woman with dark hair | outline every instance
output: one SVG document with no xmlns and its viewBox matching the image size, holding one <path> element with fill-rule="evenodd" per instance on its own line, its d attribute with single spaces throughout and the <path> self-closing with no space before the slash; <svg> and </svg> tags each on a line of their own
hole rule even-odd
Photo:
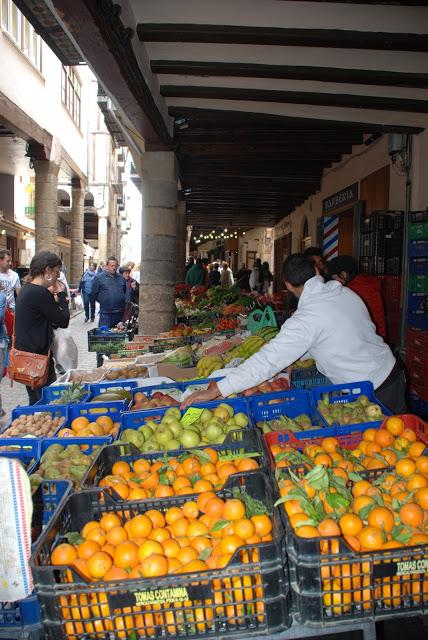
<svg viewBox="0 0 428 640">
<path fill-rule="evenodd" d="M 52 329 L 68 327 L 70 317 L 67 298 L 64 285 L 59 281 L 60 272 L 62 264 L 61 259 L 54 253 L 47 251 L 41 251 L 33 257 L 30 266 L 30 271 L 28 281 L 22 289 L 16 303 L 15 328 L 15 346 L 19 350 L 45 355 L 50 351 L 54 334 Z M 41 388 L 32 389 L 27 387 L 30 405 L 35 404 L 41 397 Z M 55 381 L 56 377 L 53 358 L 51 354 L 49 365 L 48 385 Z"/>
</svg>

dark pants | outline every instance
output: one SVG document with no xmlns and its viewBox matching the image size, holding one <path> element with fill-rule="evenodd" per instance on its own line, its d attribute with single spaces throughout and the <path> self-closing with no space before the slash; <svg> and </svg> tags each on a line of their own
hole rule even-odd
<svg viewBox="0 0 428 640">
<path fill-rule="evenodd" d="M 33 389 L 26 385 L 27 392 L 29 399 L 29 405 L 33 405 L 41 399 L 42 391 L 42 387 Z M 49 370 L 48 379 L 46 385 L 47 386 L 55 382 L 56 378 L 55 367 L 54 362 L 51 356 L 49 363 Z"/>
<path fill-rule="evenodd" d="M 92 321 L 95 319 L 95 300 L 92 296 L 92 295 L 87 293 L 83 293 L 83 298 L 85 314 L 85 318 L 89 320 L 89 310 L 90 312 L 90 317 Z"/>
<path fill-rule="evenodd" d="M 387 378 L 378 389 L 376 389 L 375 394 L 379 401 L 395 414 L 403 414 L 407 413 L 406 396 L 406 383 L 405 374 L 400 364 L 397 362 Z"/>
<path fill-rule="evenodd" d="M 122 321 L 123 319 L 124 312 L 106 313 L 100 310 L 99 319 L 99 326 L 106 326 L 109 328 L 115 327 L 118 323 Z"/>
</svg>

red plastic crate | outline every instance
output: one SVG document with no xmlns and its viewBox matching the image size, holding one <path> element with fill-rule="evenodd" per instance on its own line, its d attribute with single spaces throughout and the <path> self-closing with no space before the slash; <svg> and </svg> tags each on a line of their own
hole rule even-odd
<svg viewBox="0 0 428 640">
<path fill-rule="evenodd" d="M 419 350 L 428 350 L 428 332 L 420 329 L 412 328 L 408 328 L 406 334 L 406 347 Z"/>
<path fill-rule="evenodd" d="M 383 289 L 386 305 L 389 300 L 396 300 L 400 301 L 401 295 L 401 276 L 393 275 L 385 275 L 383 282 Z"/>
<path fill-rule="evenodd" d="M 342 433 L 338 433 L 332 434 L 330 429 L 326 429 L 326 434 L 305 439 L 297 439 L 292 432 L 287 430 L 268 433 L 264 437 L 269 453 L 272 466 L 274 466 L 274 460 L 271 451 L 271 446 L 275 444 L 283 444 L 295 449 L 302 450 L 310 444 L 320 444 L 323 439 L 328 436 L 335 436 L 339 441 L 340 447 L 344 449 L 353 449 L 357 447 L 363 436 L 365 430 L 373 426 L 369 424 L 364 424 L 359 430 L 354 427 L 340 427 Z M 418 416 L 411 414 L 398 415 L 403 421 L 406 428 L 410 428 L 415 432 L 418 439 L 428 446 L 428 424 Z M 384 428 L 388 418 L 386 418 L 380 428 Z"/>
<path fill-rule="evenodd" d="M 420 348 L 414 348 L 406 347 L 406 357 L 405 359 L 407 367 L 411 373 L 412 366 L 420 370 L 420 373 L 425 373 L 426 377 L 428 377 L 428 352 Z"/>
</svg>

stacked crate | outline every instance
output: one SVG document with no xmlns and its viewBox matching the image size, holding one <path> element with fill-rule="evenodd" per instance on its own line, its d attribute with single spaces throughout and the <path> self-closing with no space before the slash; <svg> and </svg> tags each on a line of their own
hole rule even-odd
<svg viewBox="0 0 428 640">
<path fill-rule="evenodd" d="M 387 340 L 391 345 L 398 346 L 400 338 L 400 311 L 401 289 L 402 250 L 403 240 L 403 211 L 374 211 L 371 215 L 362 219 L 360 229 L 360 254 L 359 265 L 361 273 L 370 274 L 377 277 L 381 282 L 384 300 L 387 334 Z"/>
<path fill-rule="evenodd" d="M 409 213 L 409 244 L 408 249 L 409 269 L 408 303 L 407 322 L 408 328 L 406 336 L 406 365 L 409 382 L 410 393 L 422 407 L 422 413 L 428 414 L 428 210 Z"/>
</svg>

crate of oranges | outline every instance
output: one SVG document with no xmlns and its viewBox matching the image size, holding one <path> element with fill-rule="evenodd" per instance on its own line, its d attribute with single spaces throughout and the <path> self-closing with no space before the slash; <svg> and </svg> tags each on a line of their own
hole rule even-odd
<svg viewBox="0 0 428 640">
<path fill-rule="evenodd" d="M 77 404 L 68 407 L 68 419 L 66 424 L 57 432 L 56 437 L 73 438 L 77 437 L 82 438 L 97 436 L 98 437 L 113 438 L 117 436 L 120 426 L 121 415 L 127 408 L 125 401 L 117 401 L 115 402 L 97 402 Z"/>
<path fill-rule="evenodd" d="M 194 497 L 179 496 L 167 501 L 140 501 L 118 505 L 104 489 L 94 489 L 73 495 L 46 529 L 32 556 L 31 563 L 36 592 L 41 602 L 47 638 L 81 639 L 83 635 L 104 640 L 109 631 L 117 638 L 176 637 L 209 637 L 215 634 L 247 636 L 284 631 L 290 624 L 288 575 L 284 558 L 284 530 L 278 510 L 274 508 L 274 490 L 267 476 L 260 472 L 235 477 L 230 487 L 219 492 L 205 491 Z"/>
<path fill-rule="evenodd" d="M 229 431 L 223 445 L 185 450 L 171 451 L 166 453 L 156 452 L 142 454 L 130 444 L 113 444 L 102 449 L 94 461 L 84 484 L 87 487 L 98 486 L 110 488 L 113 495 L 120 499 L 130 500 L 160 498 L 167 498 L 178 495 L 196 494 L 211 490 L 217 490 L 226 486 L 230 477 L 237 473 L 249 472 L 268 469 L 268 456 L 263 439 L 259 431 L 254 429 Z"/>
<path fill-rule="evenodd" d="M 280 498 L 276 504 L 283 504 L 291 582 L 297 618 L 302 623 L 325 623 L 339 619 L 353 619 L 370 616 L 377 619 L 407 612 L 423 613 L 428 610 L 428 459 L 426 444 L 417 437 L 427 426 L 412 416 L 396 416 L 387 419 L 381 429 L 365 429 L 352 444 L 349 438 L 345 449 L 339 437 L 329 436 L 316 443 L 297 442 L 302 449 L 294 448 L 290 440 L 282 452 L 276 454 L 276 461 L 290 463 L 277 470 Z"/>
</svg>

